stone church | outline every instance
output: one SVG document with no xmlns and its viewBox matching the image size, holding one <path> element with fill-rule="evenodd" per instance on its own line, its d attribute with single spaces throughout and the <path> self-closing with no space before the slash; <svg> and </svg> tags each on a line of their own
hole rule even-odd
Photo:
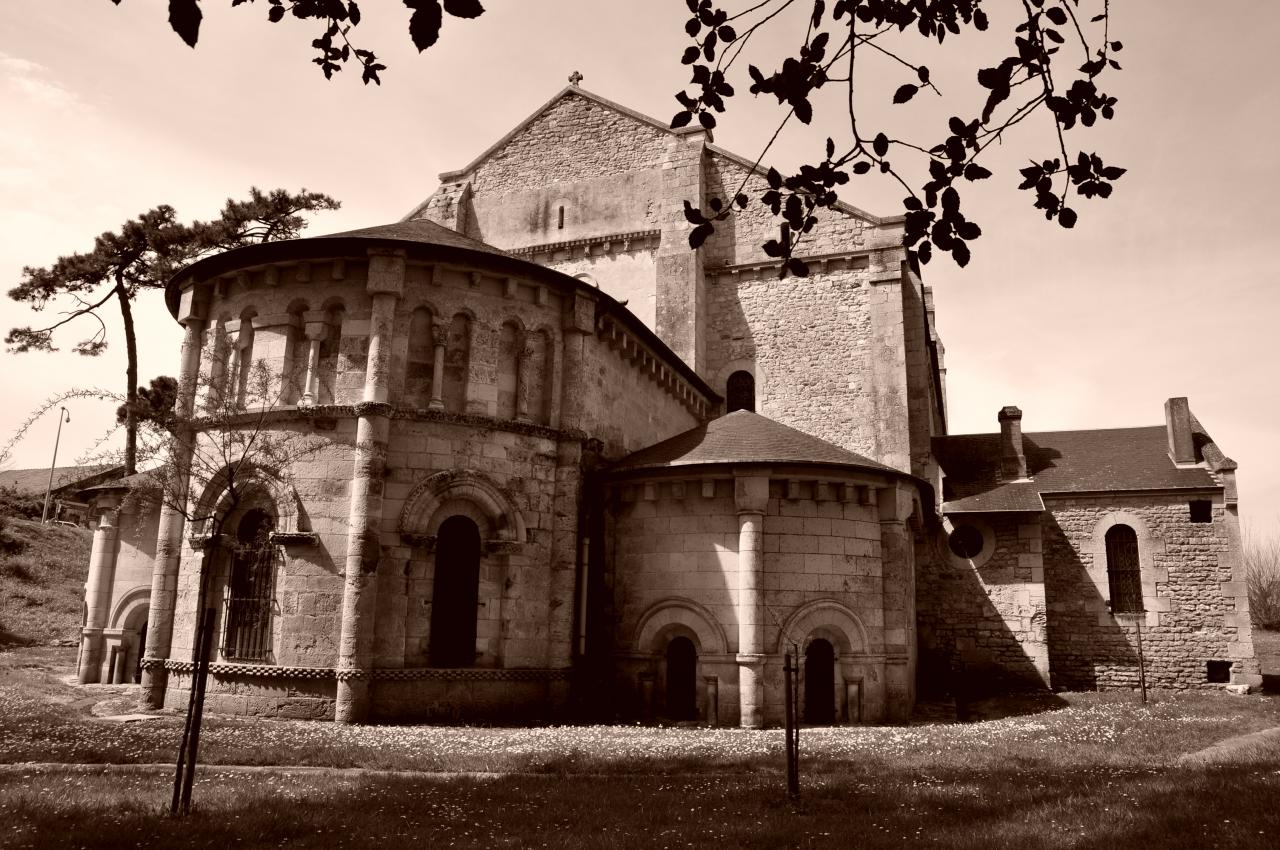
<svg viewBox="0 0 1280 850">
<path fill-rule="evenodd" d="M 140 680 L 146 705 L 186 705 L 204 549 L 210 546 L 215 629 L 206 706 L 217 712 L 358 722 L 411 719 L 461 721 L 668 720 L 757 727 L 782 722 L 783 653 L 799 657 L 803 721 L 813 724 L 904 722 L 919 696 L 1019 687 L 1081 689 L 1152 686 L 1245 689 L 1259 682 L 1241 570 L 1234 463 L 1218 448 L 1182 398 L 1169 399 L 1146 428 L 1024 433 L 1018 407 L 992 412 L 999 430 L 979 435 L 948 434 L 944 358 L 930 290 L 905 267 L 901 223 L 844 204 L 827 211 L 800 251 L 812 274 L 785 278 L 760 246 L 778 227 L 757 205 L 734 215 L 700 249 L 690 249 L 682 204 L 759 191 L 764 176 L 698 128 L 678 129 L 570 85 L 391 225 L 233 250 L 183 268 L 168 285 L 167 304 L 186 334 L 178 366 L 184 411 L 200 410 L 196 384 L 237 393 L 251 364 L 264 363 L 285 387 L 268 427 L 322 436 L 324 448 L 287 469 L 256 466 L 248 500 L 225 512 L 217 485 L 190 494 L 194 517 L 224 511 L 221 536 L 167 508 L 137 516 L 120 484 L 87 490 L 98 518 L 79 667 L 81 682 Z"/>
</svg>

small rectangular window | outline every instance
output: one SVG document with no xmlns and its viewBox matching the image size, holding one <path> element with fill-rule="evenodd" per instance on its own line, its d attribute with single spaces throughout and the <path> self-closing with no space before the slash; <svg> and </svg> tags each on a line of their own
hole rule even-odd
<svg viewBox="0 0 1280 850">
<path fill-rule="evenodd" d="M 1208 523 L 1212 522 L 1212 502 L 1207 500 L 1194 500 L 1189 502 L 1189 514 L 1191 523 Z"/>
<path fill-rule="evenodd" d="M 1206 662 L 1207 666 L 1206 674 L 1208 683 L 1229 683 L 1230 677 L 1232 662 L 1225 660 L 1210 660 Z"/>
</svg>

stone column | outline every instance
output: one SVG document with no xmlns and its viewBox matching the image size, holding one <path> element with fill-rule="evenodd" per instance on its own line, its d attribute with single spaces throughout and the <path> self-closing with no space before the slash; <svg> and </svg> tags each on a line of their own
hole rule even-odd
<svg viewBox="0 0 1280 850">
<path fill-rule="evenodd" d="M 436 320 L 432 327 L 433 347 L 433 374 L 431 388 L 431 397 L 427 409 L 440 411 L 444 410 L 443 393 L 445 360 L 448 334 L 448 324 L 441 320 Z"/>
<path fill-rule="evenodd" d="M 403 252 L 395 253 L 370 253 L 367 287 L 373 301 L 363 402 L 357 406 L 357 435 L 348 522 L 348 537 L 337 677 L 336 722 L 361 723 L 368 714 L 368 694 L 375 630 L 377 571 L 381 549 L 379 532 L 382 516 L 383 480 L 392 407 L 387 401 L 389 395 L 390 359 L 395 310 L 404 287 L 405 263 Z"/>
<path fill-rule="evenodd" d="M 178 483 L 178 492 L 165 499 L 160 511 L 148 614 L 148 622 L 143 664 L 140 704 L 149 709 L 163 708 L 168 673 L 163 666 L 170 653 L 177 592 L 177 584 L 185 520 L 183 512 L 173 505 L 187 502 L 193 434 L 185 428 L 173 445 L 171 461 L 175 470 L 174 481 Z M 178 319 L 185 327 L 179 377 L 179 392 L 175 407 L 183 420 L 192 414 L 197 390 L 205 304 L 196 298 L 200 293 L 197 287 L 182 292 Z M 211 367 L 216 368 L 216 356 Z"/>
<path fill-rule="evenodd" d="M 586 339 L 595 332 L 595 300 L 581 292 L 575 292 L 563 318 L 562 326 L 563 336 L 563 380 L 561 392 L 562 401 L 560 427 L 566 429 L 590 430 L 583 398 L 585 389 L 584 363 Z"/>
<path fill-rule="evenodd" d="M 885 715 L 890 722 L 903 722 L 910 718 L 915 698 L 916 642 L 914 538 L 908 520 L 914 508 L 913 491 L 909 485 L 900 482 L 877 491 L 877 506 L 880 520 L 882 563 L 882 590 L 884 602 L 884 649 L 886 656 L 884 691 Z M 876 715 L 877 694 L 867 693 L 865 697 L 872 707 L 872 717 Z"/>
<path fill-rule="evenodd" d="M 299 402 L 300 406 L 314 406 L 318 393 L 317 387 L 319 358 L 321 345 L 328 334 L 327 314 L 323 311 L 309 311 L 304 314 L 304 332 L 308 346 L 305 375 L 303 383 L 303 391 Z"/>
<path fill-rule="evenodd" d="M 763 475 L 735 475 L 735 499 L 739 520 L 737 617 L 738 623 L 738 649 L 740 725 L 745 728 L 760 728 L 764 723 L 764 687 L 763 674 L 765 658 L 764 635 L 763 574 L 763 520 L 768 498 L 768 477 Z"/>
<path fill-rule="evenodd" d="M 107 624 L 116 557 L 117 513 L 120 497 L 113 494 L 98 498 L 95 508 L 101 510 L 99 522 L 94 534 L 85 593 L 86 616 L 81 639 L 80 662 L 77 679 L 80 684 L 99 682 L 103 650 L 103 631 Z"/>
<path fill-rule="evenodd" d="M 522 348 L 518 356 L 517 364 L 516 409 L 516 420 L 524 422 L 529 422 L 529 396 L 533 355 L 533 353 L 527 342 Z"/>
</svg>

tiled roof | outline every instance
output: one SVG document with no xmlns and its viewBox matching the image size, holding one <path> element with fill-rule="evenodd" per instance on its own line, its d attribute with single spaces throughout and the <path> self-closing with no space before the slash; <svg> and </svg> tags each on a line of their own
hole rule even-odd
<svg viewBox="0 0 1280 850">
<path fill-rule="evenodd" d="M 452 229 L 426 219 L 417 219 L 311 237 L 317 239 L 347 238 L 352 239 L 386 239 L 466 249 L 511 258 L 515 256 L 486 243 L 466 236 Z"/>
<path fill-rule="evenodd" d="M 43 494 L 49 482 L 49 467 L 41 468 L 17 469 L 0 472 L 0 487 L 15 489 L 22 494 Z M 118 472 L 122 468 L 98 466 L 67 466 L 54 468 L 53 490 L 57 491 L 77 485 L 89 479 L 105 477 L 104 473 Z"/>
<path fill-rule="evenodd" d="M 1177 467 L 1169 456 L 1166 429 L 1162 426 L 1149 427 L 1030 433 L 1022 434 L 1030 482 L 1004 481 L 1001 476 L 1000 434 L 954 435 L 933 438 L 933 448 L 945 474 L 944 512 L 1019 511 L 1041 511 L 1040 494 L 1098 491 L 1122 491 L 1214 488 L 1218 485 L 1205 467 Z"/>
<path fill-rule="evenodd" d="M 786 463 L 812 463 L 848 466 L 902 474 L 877 462 L 753 412 L 735 411 L 623 458 L 615 467 L 614 471 L 709 464 Z"/>
</svg>

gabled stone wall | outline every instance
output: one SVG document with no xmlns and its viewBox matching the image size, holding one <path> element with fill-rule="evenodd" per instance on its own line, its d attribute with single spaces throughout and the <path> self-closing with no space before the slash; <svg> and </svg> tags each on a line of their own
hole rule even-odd
<svg viewBox="0 0 1280 850">
<path fill-rule="evenodd" d="M 1138 687 L 1138 628 L 1140 620 L 1148 685 L 1179 688 L 1211 686 L 1207 676 L 1209 660 L 1229 663 L 1232 683 L 1254 685 L 1260 682 L 1257 662 L 1254 657 L 1243 577 L 1232 565 L 1230 516 L 1219 495 L 1171 495 L 1056 498 L 1047 502 L 1045 563 L 1050 663 L 1055 688 Z M 1119 615 L 1110 612 L 1104 532 L 1115 523 L 1133 527 L 1138 539 L 1145 614 Z M 1214 499 L 1212 523 L 1190 523 L 1188 499 Z"/>
</svg>

